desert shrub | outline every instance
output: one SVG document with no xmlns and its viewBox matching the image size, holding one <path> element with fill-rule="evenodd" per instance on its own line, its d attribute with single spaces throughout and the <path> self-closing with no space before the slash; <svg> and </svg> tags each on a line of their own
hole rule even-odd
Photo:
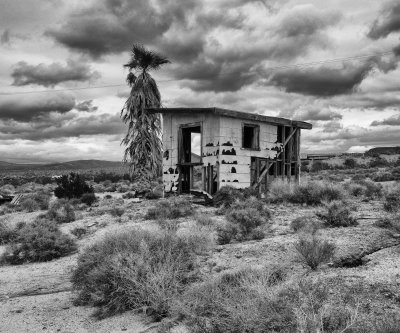
<svg viewBox="0 0 400 333">
<path fill-rule="evenodd" d="M 271 183 L 269 187 L 268 198 L 271 202 L 285 202 L 290 200 L 288 199 L 292 196 L 294 189 L 294 184 L 278 178 Z"/>
<path fill-rule="evenodd" d="M 11 264 L 21 264 L 25 262 L 36 262 L 47 261 L 67 255 L 76 250 L 76 245 L 73 239 L 59 230 L 58 225 L 54 222 L 43 219 L 40 219 L 28 224 L 23 225 L 17 232 L 16 236 L 12 243 L 8 245 L 5 252 L 2 257 L 2 261 Z"/>
<path fill-rule="evenodd" d="M 78 174 L 71 173 L 68 175 L 64 175 L 57 179 L 57 186 L 54 191 L 55 196 L 58 198 L 69 198 L 67 199 L 75 198 L 79 198 L 85 193 L 93 193 L 94 191 L 93 187 L 89 186 L 85 181 L 84 177 Z"/>
<path fill-rule="evenodd" d="M 304 278 L 297 282 L 288 280 L 285 273 L 282 269 L 258 269 L 244 268 L 237 271 L 225 273 L 217 277 L 211 278 L 204 282 L 191 286 L 174 305 L 173 313 L 184 321 L 189 332 L 195 333 L 206 332 L 233 332 L 323 332 L 328 333 L 347 332 L 346 328 L 354 323 L 357 302 L 356 297 L 347 292 L 344 286 L 340 292 L 332 293 L 331 285 L 337 286 L 338 282 L 326 282 L 321 279 L 313 281 L 309 278 Z"/>
<path fill-rule="evenodd" d="M 344 166 L 347 168 L 352 169 L 356 168 L 358 165 L 355 159 L 351 158 L 346 158 L 344 162 Z"/>
<path fill-rule="evenodd" d="M 187 199 L 183 198 L 169 198 L 171 199 L 164 200 L 157 202 L 155 206 L 149 209 L 145 217 L 147 219 L 174 219 L 191 215 L 194 213 L 194 209 L 191 203 Z"/>
<path fill-rule="evenodd" d="M 372 168 L 386 167 L 390 165 L 390 164 L 386 159 L 379 157 L 377 157 L 375 158 L 369 162 L 369 167 Z"/>
<path fill-rule="evenodd" d="M 320 222 L 313 216 L 303 216 L 295 218 L 291 223 L 290 226 L 295 232 L 301 231 L 310 233 L 314 234 L 318 229 L 322 228 L 322 226 Z"/>
<path fill-rule="evenodd" d="M 254 208 L 249 208 L 245 209 L 241 208 L 232 210 L 228 213 L 226 217 L 228 221 L 236 225 L 238 228 L 239 233 L 238 237 L 245 239 L 249 236 L 254 229 L 261 226 L 266 223 L 266 218 L 261 215 L 258 210 Z"/>
<path fill-rule="evenodd" d="M 80 201 L 83 203 L 89 206 L 90 206 L 97 201 L 97 198 L 94 193 L 85 193 L 81 196 Z"/>
<path fill-rule="evenodd" d="M 262 200 L 257 199 L 257 198 L 253 196 L 241 201 L 236 201 L 231 205 L 229 209 L 226 209 L 226 213 L 232 210 L 236 210 L 252 208 L 258 211 L 264 218 L 268 219 L 271 217 L 271 213 L 266 202 Z"/>
<path fill-rule="evenodd" d="M 385 196 L 384 209 L 389 212 L 395 212 L 399 210 L 400 210 L 400 188 L 398 188 L 390 192 Z"/>
<path fill-rule="evenodd" d="M 6 244 L 10 242 L 15 238 L 16 234 L 16 230 L 13 228 L 9 226 L 6 220 L 0 220 L 0 245 L 2 245 Z"/>
<path fill-rule="evenodd" d="M 145 194 L 145 198 L 150 200 L 159 199 L 163 197 L 163 192 L 159 190 L 153 190 L 151 191 L 150 191 Z"/>
<path fill-rule="evenodd" d="M 230 186 L 223 186 L 214 194 L 213 199 L 213 204 L 215 207 L 219 207 L 223 206 L 226 207 L 230 207 L 236 200 L 240 200 L 243 199 L 243 195 L 241 191 L 240 190 Z"/>
<path fill-rule="evenodd" d="M 196 223 L 200 226 L 206 227 L 210 227 L 214 225 L 215 223 L 214 219 L 209 215 L 207 214 L 200 214 L 196 216 Z"/>
<path fill-rule="evenodd" d="M 334 254 L 335 250 L 335 245 L 327 241 L 322 240 L 315 235 L 310 236 L 301 236 L 294 246 L 299 255 L 300 261 L 308 266 L 313 270 L 316 270 L 321 264 L 326 263 L 331 260 Z"/>
<path fill-rule="evenodd" d="M 343 199 L 345 195 L 342 187 L 338 185 L 334 185 L 329 183 L 323 182 L 306 182 L 308 183 L 301 184 L 295 187 L 293 193 L 289 197 L 289 201 L 293 203 L 312 205 L 316 205 L 320 204 L 325 201 L 331 202 L 330 201 Z"/>
<path fill-rule="evenodd" d="M 73 235 L 79 239 L 83 238 L 83 236 L 84 236 L 88 233 L 88 229 L 84 227 L 75 227 L 70 231 L 72 235 Z"/>
<path fill-rule="evenodd" d="M 221 245 L 229 244 L 230 243 L 237 238 L 238 232 L 239 234 L 238 226 L 234 224 L 230 223 L 225 223 L 227 224 L 222 224 L 218 225 L 216 229 L 217 235 L 217 243 Z"/>
<path fill-rule="evenodd" d="M 31 198 L 26 198 L 22 200 L 20 204 L 21 209 L 22 209 L 28 212 L 33 212 L 39 210 L 40 208 L 37 202 Z"/>
<path fill-rule="evenodd" d="M 15 193 L 15 187 L 11 184 L 6 184 L 0 187 L 0 195 L 10 195 L 14 193 Z"/>
<path fill-rule="evenodd" d="M 364 193 L 367 198 L 378 198 L 382 197 L 383 193 L 383 189 L 382 185 L 369 180 L 364 180 L 366 181 L 361 182 L 361 186 L 362 185 L 366 187 L 365 193 Z"/>
<path fill-rule="evenodd" d="M 179 222 L 176 220 L 163 219 L 160 219 L 156 220 L 158 225 L 160 228 L 160 229 L 164 230 L 168 232 L 176 232 L 179 228 Z"/>
<path fill-rule="evenodd" d="M 398 214 L 396 215 L 391 216 L 387 217 L 384 217 L 377 220 L 374 224 L 376 226 L 381 228 L 385 228 L 393 231 L 397 233 L 400 233 L 400 215 Z"/>
<path fill-rule="evenodd" d="M 50 207 L 46 214 L 46 216 L 48 219 L 56 221 L 58 223 L 67 223 L 75 221 L 76 218 L 74 209 L 70 202 L 67 200 L 63 199 L 59 199 L 53 203 Z"/>
<path fill-rule="evenodd" d="M 110 214 L 114 217 L 120 217 L 125 213 L 125 209 L 122 207 L 117 206 L 113 206 L 109 211 Z"/>
<path fill-rule="evenodd" d="M 97 315 L 102 317 L 141 307 L 147 307 L 148 313 L 159 319 L 169 314 L 172 303 L 184 289 L 187 284 L 197 279 L 197 268 L 196 253 L 202 250 L 202 242 L 194 241 L 187 237 L 165 232 L 153 233 L 138 229 L 132 229 L 116 234 L 109 234 L 102 240 L 87 248 L 78 259 L 78 265 L 73 273 L 72 280 L 74 288 L 79 292 L 77 303 L 91 305 L 99 307 Z"/>
<path fill-rule="evenodd" d="M 298 185 L 282 180 L 277 180 L 271 183 L 268 195 L 268 199 L 272 202 L 289 202 L 299 204 L 318 205 L 325 201 L 339 200 L 345 197 L 345 192 L 342 186 L 320 181 L 311 181 Z"/>
<path fill-rule="evenodd" d="M 349 206 L 345 202 L 339 201 L 333 201 L 325 206 L 325 211 L 318 211 L 317 215 L 324 223 L 328 227 L 346 227 L 358 225 L 357 221 L 352 215 Z"/>
<path fill-rule="evenodd" d="M 349 194 L 356 197 L 360 197 L 360 196 L 364 195 L 365 191 L 366 191 L 366 187 L 362 185 L 357 183 L 349 182 L 350 183 L 346 183 L 345 187 Z"/>
<path fill-rule="evenodd" d="M 125 184 L 122 184 L 117 187 L 117 191 L 120 193 L 125 193 L 129 191 L 130 190 L 130 186 L 129 186 Z"/>
<path fill-rule="evenodd" d="M 132 183 L 131 187 L 131 191 L 135 191 L 138 195 L 143 195 L 151 190 L 158 185 L 156 182 L 150 182 L 149 180 L 145 179 L 137 179 L 136 181 Z"/>
<path fill-rule="evenodd" d="M 136 197 L 135 193 L 131 192 L 128 192 L 122 195 L 123 200 L 124 199 L 129 199 L 134 198 Z"/>
</svg>

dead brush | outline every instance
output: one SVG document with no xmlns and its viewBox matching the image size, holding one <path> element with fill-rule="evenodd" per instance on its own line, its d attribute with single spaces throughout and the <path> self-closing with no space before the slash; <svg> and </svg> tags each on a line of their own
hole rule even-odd
<svg viewBox="0 0 400 333">
<path fill-rule="evenodd" d="M 299 260 L 303 263 L 310 267 L 312 270 L 316 270 L 320 265 L 328 262 L 332 259 L 335 252 L 336 246 L 332 243 L 321 239 L 315 235 L 304 235 L 300 236 L 298 241 L 294 245 L 295 249 L 299 255 Z"/>
</svg>

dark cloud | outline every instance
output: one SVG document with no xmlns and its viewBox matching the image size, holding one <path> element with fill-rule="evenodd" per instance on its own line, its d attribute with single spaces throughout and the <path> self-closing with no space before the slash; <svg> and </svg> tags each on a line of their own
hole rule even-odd
<svg viewBox="0 0 400 333">
<path fill-rule="evenodd" d="M 394 32 L 400 32 L 400 2 L 396 1 L 392 1 L 390 4 L 386 4 L 380 15 L 374 22 L 367 36 L 372 39 L 376 39 L 383 38 Z"/>
<path fill-rule="evenodd" d="M 0 121 L 0 138 L 3 140 L 19 139 L 35 141 L 54 140 L 64 138 L 88 136 L 99 135 L 122 135 L 126 129 L 119 116 L 119 115 L 102 114 L 94 116 L 82 117 L 78 114 L 70 112 L 64 115 L 54 112 L 41 116 L 28 123 L 12 120 Z"/>
<path fill-rule="evenodd" d="M 384 125 L 391 126 L 400 126 L 400 115 L 396 116 L 393 116 L 389 118 L 385 119 L 384 119 L 381 121 L 373 121 L 371 124 L 371 126 L 380 126 Z"/>
<path fill-rule="evenodd" d="M 196 7 L 195 1 L 193 0 L 177 3 L 171 0 L 161 2 L 161 0 L 153 2 L 138 0 L 104 0 L 100 1 L 96 1 L 94 5 L 74 13 L 69 18 L 65 24 L 58 28 L 49 29 L 45 34 L 52 37 L 58 42 L 73 50 L 88 54 L 96 58 L 103 55 L 120 53 L 129 50 L 133 42 L 141 42 L 147 45 L 151 44 L 170 28 L 173 23 L 185 21 L 188 11 Z"/>
<path fill-rule="evenodd" d="M 311 5 L 303 5 L 296 7 L 283 17 L 277 30 L 276 31 L 280 36 L 285 37 L 311 36 L 319 32 L 328 26 L 338 22 L 342 16 L 336 12 L 328 12 L 320 10 Z"/>
<path fill-rule="evenodd" d="M 89 81 L 93 81 L 99 78 L 100 74 L 96 71 L 92 71 L 90 65 L 78 61 L 68 60 L 65 66 L 59 63 L 54 63 L 47 65 L 43 63 L 35 66 L 34 65 L 30 65 L 23 61 L 17 63 L 14 67 L 11 76 L 14 78 L 13 85 L 17 86 L 21 86 L 33 84 L 40 85 L 47 87 L 53 87 L 60 83 L 70 81 L 77 81 L 82 82 Z"/>
<path fill-rule="evenodd" d="M 0 98 L 0 119 L 11 119 L 23 122 L 28 122 L 41 115 L 55 111 L 61 113 L 65 113 L 73 109 L 75 105 L 75 98 L 70 94 L 59 92 L 53 93 L 39 93 L 21 96 L 22 95 L 5 95 Z"/>
<path fill-rule="evenodd" d="M 87 100 L 80 102 L 75 105 L 75 109 L 79 111 L 90 112 L 97 111 L 98 109 L 98 107 L 92 105 L 93 101 L 94 100 Z"/>
<path fill-rule="evenodd" d="M 294 68 L 280 71 L 272 75 L 268 82 L 271 84 L 283 88 L 288 92 L 293 92 L 308 95 L 320 96 L 324 97 L 351 93 L 363 80 L 366 76 L 374 67 L 374 62 L 368 61 L 364 63 L 354 64 L 345 63 L 341 68 L 336 68 L 324 66 L 316 68 Z"/>
<path fill-rule="evenodd" d="M 1 44 L 9 44 L 10 42 L 10 31 L 9 29 L 5 29 L 3 33 L 1 34 L 0 41 Z"/>
</svg>

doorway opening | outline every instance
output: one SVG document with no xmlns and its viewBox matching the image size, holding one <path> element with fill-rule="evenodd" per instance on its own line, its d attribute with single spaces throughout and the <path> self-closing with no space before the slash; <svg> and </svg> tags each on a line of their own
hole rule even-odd
<svg viewBox="0 0 400 333">
<path fill-rule="evenodd" d="M 191 124 L 187 125 L 182 125 L 179 130 L 179 140 L 178 151 L 179 161 L 178 165 L 180 170 L 180 192 L 189 194 L 191 189 L 198 188 L 201 178 L 201 174 L 198 169 L 198 166 L 202 165 L 201 160 L 201 151 L 202 129 L 200 124 Z"/>
</svg>

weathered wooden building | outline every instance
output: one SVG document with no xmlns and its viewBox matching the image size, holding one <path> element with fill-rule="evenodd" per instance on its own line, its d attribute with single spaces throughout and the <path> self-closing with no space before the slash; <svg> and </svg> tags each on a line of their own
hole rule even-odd
<svg viewBox="0 0 400 333">
<path fill-rule="evenodd" d="M 188 192 L 192 189 L 204 190 L 211 194 L 215 193 L 221 186 L 228 185 L 241 188 L 253 186 L 265 190 L 271 180 L 278 177 L 298 180 L 300 171 L 300 129 L 312 129 L 311 124 L 305 122 L 217 108 L 168 108 L 148 109 L 149 112 L 163 114 L 163 177 L 165 192 Z"/>
</svg>

